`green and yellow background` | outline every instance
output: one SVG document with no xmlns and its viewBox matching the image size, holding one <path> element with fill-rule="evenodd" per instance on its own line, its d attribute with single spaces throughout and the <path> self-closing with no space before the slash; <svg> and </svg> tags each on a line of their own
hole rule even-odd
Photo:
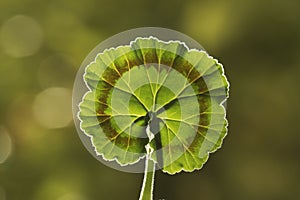
<svg viewBox="0 0 300 200">
<path fill-rule="evenodd" d="M 229 134 L 225 140 L 222 149 L 212 155 L 202 170 L 191 173 L 182 173 L 171 176 L 158 171 L 156 175 L 154 195 L 156 199 L 179 200 L 300 200 L 300 105 L 300 1 L 296 0 L 208 1 L 182 0 L 165 1 L 149 0 L 118 1 L 114 0 L 54 0 L 50 1 L 32 0 L 0 0 L 0 200 L 101 200 L 138 199 L 143 175 L 120 172 L 107 167 L 92 157 L 82 144 L 73 123 L 71 98 L 74 79 L 81 63 L 89 52 L 102 41 L 115 34 L 132 28 L 152 26 L 170 28 L 186 34 L 198 41 L 211 55 L 219 59 L 224 65 L 226 74 L 231 84 L 230 97 L 228 103 Z"/>
</svg>

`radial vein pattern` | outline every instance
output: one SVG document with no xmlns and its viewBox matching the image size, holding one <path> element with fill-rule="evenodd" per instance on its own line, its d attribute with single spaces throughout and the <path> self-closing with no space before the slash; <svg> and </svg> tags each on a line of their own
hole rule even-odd
<svg viewBox="0 0 300 200">
<path fill-rule="evenodd" d="M 89 90 L 84 96 L 80 105 L 79 118 L 81 122 L 81 129 L 90 136 L 96 152 L 101 155 L 107 160 L 115 160 L 122 165 L 132 164 L 137 162 L 146 155 L 145 147 L 149 141 L 146 132 L 147 124 L 156 137 L 149 143 L 155 151 L 151 158 L 167 173 L 174 174 L 182 170 L 189 171 L 200 169 L 207 159 L 210 152 L 213 152 L 219 148 L 227 132 L 227 121 L 225 117 L 225 110 L 223 105 L 228 96 L 228 83 L 224 74 L 222 65 L 203 51 L 189 50 L 183 43 L 176 41 L 165 42 L 152 37 L 147 38 L 138 38 L 129 45 L 110 49 L 98 54 L 94 62 L 88 65 L 83 78 Z"/>
</svg>

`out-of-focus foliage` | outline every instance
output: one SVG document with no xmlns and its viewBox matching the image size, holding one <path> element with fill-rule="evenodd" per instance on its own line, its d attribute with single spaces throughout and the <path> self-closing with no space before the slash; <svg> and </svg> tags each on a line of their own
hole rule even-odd
<svg viewBox="0 0 300 200">
<path fill-rule="evenodd" d="M 241 199 L 263 199 L 268 200 L 299 199 L 300 161 L 299 157 L 300 141 L 298 122 L 300 115 L 300 95 L 298 87 L 300 83 L 300 1 L 294 0 L 254 1 L 216 1 L 175 0 L 171 1 L 141 1 L 81 0 L 77 1 L 65 0 L 44 1 L 36 0 L 1 0 L 0 5 L 0 169 L 0 200 L 83 200 L 106 199 L 136 199 L 143 174 L 127 174 L 104 166 L 90 155 L 83 146 L 72 123 L 70 92 L 75 75 L 82 61 L 91 49 L 106 38 L 123 30 L 144 26 L 158 26 L 174 29 L 189 35 L 201 43 L 212 56 L 216 57 L 223 63 L 231 84 L 231 91 L 228 105 L 229 133 L 224 142 L 224 148 L 214 155 L 200 172 L 193 173 L 183 173 L 173 176 L 158 172 L 156 178 L 155 199 L 162 198 L 175 200 L 186 199 L 198 199 L 196 193 L 201 192 L 202 199 L 210 200 Z"/>
</svg>

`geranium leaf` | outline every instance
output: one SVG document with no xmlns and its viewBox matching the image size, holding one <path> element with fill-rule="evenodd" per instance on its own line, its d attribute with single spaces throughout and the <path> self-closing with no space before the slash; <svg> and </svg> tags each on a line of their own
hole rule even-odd
<svg viewBox="0 0 300 200">
<path fill-rule="evenodd" d="M 209 153 L 216 151 L 220 147 L 227 132 L 227 123 L 223 104 L 228 96 L 228 84 L 221 64 L 203 51 L 195 50 L 189 50 L 182 42 L 174 41 L 165 42 L 152 37 L 147 38 L 138 38 L 129 45 L 110 49 L 98 54 L 94 62 L 86 67 L 84 78 L 89 90 L 84 96 L 80 105 L 79 118 L 81 122 L 81 129 L 92 138 L 92 142 L 96 152 L 101 155 L 107 160 L 116 160 L 121 166 L 135 163 L 147 155 L 146 145 L 150 145 L 153 152 L 149 158 L 159 165 L 163 171 L 172 174 L 182 171 L 191 171 L 201 168 L 208 158 Z M 148 127 L 155 138 L 151 139 L 147 133 Z"/>
</svg>

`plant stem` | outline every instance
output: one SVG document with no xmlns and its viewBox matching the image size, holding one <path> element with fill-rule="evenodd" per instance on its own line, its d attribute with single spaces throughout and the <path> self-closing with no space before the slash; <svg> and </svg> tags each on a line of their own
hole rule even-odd
<svg viewBox="0 0 300 200">
<path fill-rule="evenodd" d="M 145 169 L 143 183 L 140 195 L 139 200 L 153 200 L 153 188 L 154 184 L 155 168 L 155 162 L 154 164 L 153 160 L 149 159 L 150 154 L 147 154 L 145 164 Z"/>
<path fill-rule="evenodd" d="M 140 195 L 139 200 L 153 200 L 153 190 L 154 184 L 155 168 L 155 164 L 153 160 L 151 158 L 152 154 L 154 151 L 153 147 L 151 147 L 150 143 L 155 137 L 154 133 L 153 135 L 153 129 L 155 134 L 159 129 L 158 129 L 158 125 L 156 115 L 150 111 L 148 114 L 149 119 L 147 129 L 146 127 L 146 132 L 149 139 L 149 143 L 145 146 L 146 152 L 147 152 L 145 162 L 145 167 L 143 183 Z"/>
</svg>

